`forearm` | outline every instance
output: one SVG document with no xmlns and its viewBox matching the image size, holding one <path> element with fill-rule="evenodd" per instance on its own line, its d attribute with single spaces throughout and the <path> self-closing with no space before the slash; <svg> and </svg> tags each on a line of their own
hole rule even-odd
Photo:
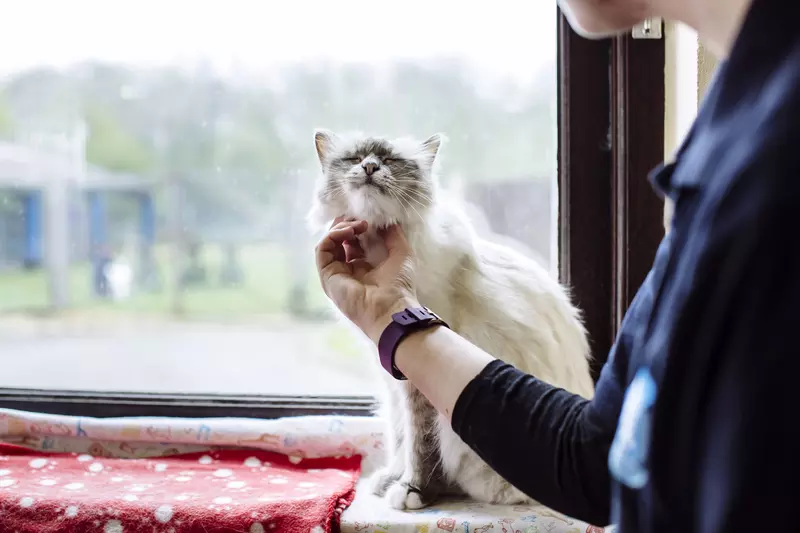
<svg viewBox="0 0 800 533">
<path fill-rule="evenodd" d="M 473 344 L 469 342 L 446 327 L 437 327 L 411 335 L 400 343 L 395 354 L 395 363 L 398 368 L 431 403 L 438 411 L 450 419 L 456 402 L 464 389 L 494 358 Z"/>
</svg>

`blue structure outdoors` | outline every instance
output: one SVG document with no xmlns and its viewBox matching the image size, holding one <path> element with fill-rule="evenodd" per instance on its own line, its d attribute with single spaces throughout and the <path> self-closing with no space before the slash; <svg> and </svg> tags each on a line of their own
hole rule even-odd
<svg viewBox="0 0 800 533">
<path fill-rule="evenodd" d="M 23 194 L 22 201 L 22 211 L 24 223 L 24 235 L 23 264 L 26 269 L 33 269 L 41 267 L 44 255 L 43 244 L 43 220 L 42 195 L 40 191 L 29 191 Z"/>
<path fill-rule="evenodd" d="M 109 240 L 108 221 L 106 205 L 108 194 L 114 194 L 107 191 L 97 190 L 92 190 L 85 193 L 88 217 L 90 258 L 92 262 L 93 282 L 94 291 L 97 296 L 104 297 L 109 296 L 109 288 L 106 281 L 105 272 L 106 267 L 113 259 Z M 155 230 L 156 226 L 155 211 L 151 192 L 145 191 L 124 193 L 138 203 L 139 219 L 139 276 L 138 283 L 140 287 L 147 289 L 156 289 L 160 287 L 160 282 L 153 252 L 156 238 Z"/>
<path fill-rule="evenodd" d="M 137 203 L 139 218 L 138 228 L 139 252 L 138 286 L 148 289 L 158 288 L 160 284 L 153 250 L 156 239 L 156 217 L 153 199 L 154 183 L 134 175 L 114 173 L 95 167 L 86 168 L 79 180 L 75 178 L 75 168 L 62 157 L 15 144 L 0 142 L 0 194 L 5 192 L 19 204 L 21 217 L 14 213 L 10 215 L 16 230 L 5 236 L 5 242 L 0 242 L 0 246 L 13 251 L 14 262 L 28 269 L 43 268 L 47 256 L 45 235 L 47 205 L 45 192 L 54 179 L 67 183 L 67 218 L 71 226 L 80 220 L 88 233 L 77 237 L 82 242 L 88 242 L 88 256 L 92 264 L 94 293 L 102 297 L 109 295 L 104 279 L 104 267 L 113 259 L 109 239 L 109 220 L 107 214 L 107 202 L 110 195 L 122 195 Z"/>
</svg>

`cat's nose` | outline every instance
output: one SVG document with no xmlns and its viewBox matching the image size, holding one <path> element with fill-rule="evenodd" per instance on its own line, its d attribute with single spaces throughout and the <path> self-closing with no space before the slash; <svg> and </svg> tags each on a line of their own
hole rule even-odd
<svg viewBox="0 0 800 533">
<path fill-rule="evenodd" d="M 381 167 L 377 162 L 373 161 L 366 161 L 362 163 L 362 167 L 367 175 L 370 176 Z"/>
</svg>

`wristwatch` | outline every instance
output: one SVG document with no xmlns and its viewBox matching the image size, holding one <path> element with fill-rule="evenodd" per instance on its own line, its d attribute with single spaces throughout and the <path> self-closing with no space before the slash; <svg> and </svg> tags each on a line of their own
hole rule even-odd
<svg viewBox="0 0 800 533">
<path fill-rule="evenodd" d="M 407 309 L 392 315 L 392 321 L 384 330 L 379 340 L 378 349 L 381 364 L 385 370 L 397 380 L 405 380 L 406 378 L 394 364 L 394 358 L 397 347 L 402 340 L 412 333 L 439 325 L 450 328 L 442 319 L 426 307 L 405 308 Z"/>
</svg>

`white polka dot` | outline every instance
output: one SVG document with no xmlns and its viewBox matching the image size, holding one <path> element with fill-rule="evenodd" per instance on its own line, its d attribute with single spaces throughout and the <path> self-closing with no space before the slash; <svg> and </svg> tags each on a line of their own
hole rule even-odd
<svg viewBox="0 0 800 533">
<path fill-rule="evenodd" d="M 9 487 L 15 484 L 16 484 L 16 480 L 12 479 L 4 479 L 0 480 L 0 487 Z"/>
<path fill-rule="evenodd" d="M 88 462 L 93 460 L 94 458 L 93 456 L 86 454 L 82 454 L 77 457 L 78 462 Z"/>
<path fill-rule="evenodd" d="M 168 466 L 168 465 L 163 463 L 159 463 L 155 465 L 154 470 L 157 472 L 163 472 L 167 470 Z"/>
<path fill-rule="evenodd" d="M 216 497 L 218 498 L 214 498 L 213 503 L 219 505 L 224 505 L 232 502 L 232 498 L 228 497 Z"/>
<path fill-rule="evenodd" d="M 264 533 L 265 531 L 264 526 L 260 523 L 257 522 L 252 524 L 249 530 L 249 533 Z"/>
<path fill-rule="evenodd" d="M 37 458 L 30 461 L 29 462 L 29 466 L 32 468 L 39 469 L 45 467 L 47 464 L 47 459 L 41 458 Z"/>
<path fill-rule="evenodd" d="M 78 482 L 74 482 L 68 484 L 64 486 L 64 489 L 69 490 L 79 490 L 83 488 L 85 484 Z"/>
<path fill-rule="evenodd" d="M 123 533 L 123 528 L 121 522 L 118 520 L 108 520 L 104 526 L 104 533 Z"/>
<path fill-rule="evenodd" d="M 288 480 L 284 478 L 274 478 L 269 480 L 269 483 L 274 484 L 287 484 L 288 482 Z"/>
<path fill-rule="evenodd" d="M 308 482 L 300 482 L 299 484 L 298 482 L 298 487 L 305 488 L 311 488 L 316 486 L 316 483 Z"/>
<path fill-rule="evenodd" d="M 77 516 L 78 511 L 78 507 L 73 505 L 72 506 L 68 506 L 66 509 L 65 514 L 68 518 L 73 518 Z"/>
<path fill-rule="evenodd" d="M 144 485 L 135 485 L 130 488 L 131 491 L 140 492 L 144 492 L 146 489 L 147 491 L 148 486 Z"/>
<path fill-rule="evenodd" d="M 256 457 L 248 457 L 244 462 L 244 466 L 252 468 L 256 468 L 261 466 L 261 461 Z"/>
<path fill-rule="evenodd" d="M 184 494 L 179 494 L 174 497 L 175 500 L 180 501 L 185 501 L 189 499 L 189 496 Z"/>
<path fill-rule="evenodd" d="M 92 463 L 89 467 L 89 470 L 92 472 L 97 473 L 101 472 L 104 468 L 102 464 L 100 463 L 94 462 L 96 463 Z"/>
<path fill-rule="evenodd" d="M 324 528 L 320 526 L 316 526 L 310 530 L 310 533 L 324 533 Z"/>
<path fill-rule="evenodd" d="M 192 478 L 188 476 L 179 476 L 175 478 L 175 481 L 182 482 L 187 482 L 192 480 Z"/>
<path fill-rule="evenodd" d="M 57 481 L 52 479 L 42 479 L 40 482 L 41 485 L 46 486 L 53 486 L 57 484 Z"/>
<path fill-rule="evenodd" d="M 302 461 L 302 457 L 296 456 L 289 456 L 289 461 L 293 464 L 298 464 Z"/>
<path fill-rule="evenodd" d="M 198 463 L 205 465 L 212 464 L 213 460 L 210 456 L 206 455 L 204 455 L 198 459 Z"/>
<path fill-rule="evenodd" d="M 243 487 L 247 484 L 246 483 L 242 481 L 232 481 L 227 484 L 227 488 L 238 489 Z"/>
<path fill-rule="evenodd" d="M 6 469 L 0 469 L 0 477 L 6 476 L 10 474 L 11 472 L 10 470 Z"/>
<path fill-rule="evenodd" d="M 225 477 L 229 477 L 234 474 L 233 473 L 230 469 L 219 469 L 215 471 L 213 475 L 216 477 L 224 478 Z"/>
<path fill-rule="evenodd" d="M 133 502 L 138 500 L 138 496 L 134 494 L 127 494 L 123 496 L 122 499 L 129 502 Z"/>
<path fill-rule="evenodd" d="M 165 504 L 158 507 L 155 511 L 155 517 L 159 522 L 163 523 L 167 523 L 172 519 L 173 515 L 173 509 L 171 505 Z"/>
<path fill-rule="evenodd" d="M 28 508 L 32 506 L 34 503 L 34 499 L 31 497 L 24 497 L 19 500 L 19 505 L 24 508 Z"/>
<path fill-rule="evenodd" d="M 116 476 L 111 478 L 111 481 L 117 483 L 122 482 L 126 479 L 125 478 Z"/>
</svg>

